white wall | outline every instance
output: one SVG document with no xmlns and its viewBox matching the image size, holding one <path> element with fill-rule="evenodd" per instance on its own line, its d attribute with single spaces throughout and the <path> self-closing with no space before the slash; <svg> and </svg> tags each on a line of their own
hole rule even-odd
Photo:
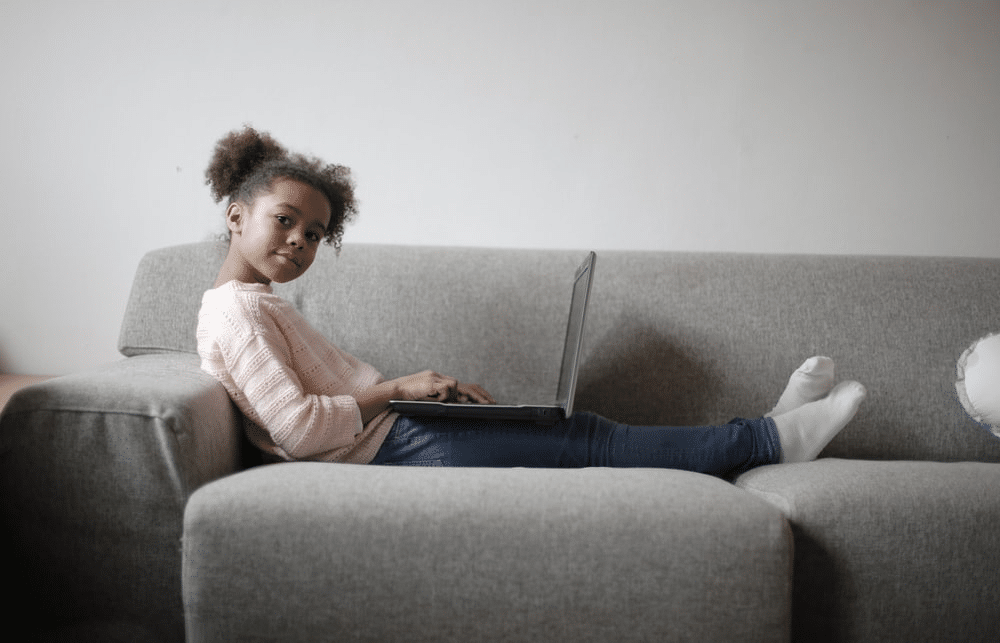
<svg viewBox="0 0 1000 643">
<path fill-rule="evenodd" d="M 221 208 L 212 203 L 202 175 L 214 142 L 225 132 L 249 121 L 294 148 L 354 167 L 363 213 L 346 240 L 493 246 L 1000 256 L 1000 2 L 714 0 L 694 2 L 590 0 L 391 0 L 176 0 L 164 3 L 23 0 L 0 2 L 0 178 L 4 221 L 0 235 L 0 366 L 8 371 L 61 374 L 115 360 L 117 334 L 135 265 L 148 249 L 200 240 L 221 230 Z M 568 221 L 577 229 L 561 237 Z"/>
</svg>

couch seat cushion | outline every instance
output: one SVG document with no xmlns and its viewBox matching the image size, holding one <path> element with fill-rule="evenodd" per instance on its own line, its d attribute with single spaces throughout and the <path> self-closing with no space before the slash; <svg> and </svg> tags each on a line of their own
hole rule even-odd
<svg viewBox="0 0 1000 643">
<path fill-rule="evenodd" d="M 311 463 L 287 463 L 256 468 L 208 484 L 193 495 L 185 513 L 184 582 L 188 640 L 278 640 L 549 641 L 787 641 L 790 618 L 791 533 L 777 509 L 719 479 L 686 472 L 642 469 L 614 470 L 454 469 Z"/>
<path fill-rule="evenodd" d="M 795 540 L 795 558 L 793 639 L 807 641 L 843 641 L 990 640 L 1000 628 L 1000 586 L 997 573 L 1000 561 L 1000 465 L 988 463 L 889 462 L 823 459 L 810 463 L 761 467 L 741 476 L 735 484 L 780 508 L 791 522 Z"/>
</svg>

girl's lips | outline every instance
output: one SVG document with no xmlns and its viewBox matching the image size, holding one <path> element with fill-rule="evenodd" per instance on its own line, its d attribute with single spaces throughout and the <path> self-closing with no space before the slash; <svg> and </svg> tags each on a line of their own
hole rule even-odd
<svg viewBox="0 0 1000 643">
<path fill-rule="evenodd" d="M 285 259 L 293 263 L 298 267 L 302 267 L 300 261 L 290 255 L 283 253 L 277 252 L 276 255 Z"/>
</svg>

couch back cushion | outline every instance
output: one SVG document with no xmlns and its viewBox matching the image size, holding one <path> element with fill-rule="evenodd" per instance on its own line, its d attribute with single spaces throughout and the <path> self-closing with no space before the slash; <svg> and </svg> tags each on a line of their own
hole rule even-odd
<svg viewBox="0 0 1000 643">
<path fill-rule="evenodd" d="M 197 316 L 203 292 L 212 287 L 226 254 L 227 244 L 219 242 L 207 242 L 159 249 L 147 253 L 139 263 L 127 305 L 119 338 L 119 351 L 126 356 L 170 352 L 182 352 L 197 353 L 196 340 Z"/>
<path fill-rule="evenodd" d="M 1000 301 L 988 295 L 1000 284 L 1000 260 L 983 259 L 638 252 L 599 252 L 578 393 L 578 406 L 627 423 L 681 425 L 723 423 L 735 416 L 756 417 L 770 410 L 792 372 L 808 355 L 825 354 L 835 359 L 839 377 L 860 379 L 869 388 L 869 398 L 856 418 L 822 455 L 874 459 L 977 460 L 1000 462 L 1000 440 L 966 417 L 954 390 L 956 360 L 977 337 L 1000 330 Z M 375 366 L 389 378 L 429 368 L 483 385 L 503 402 L 546 402 L 554 396 L 573 271 L 586 252 L 346 244 L 340 256 L 324 247 L 306 276 L 274 288 L 335 344 Z M 202 292 L 211 286 L 225 254 L 225 243 L 202 243 L 150 252 L 140 265 L 122 329 L 120 347 L 125 355 L 170 351 L 195 352 L 196 319 Z"/>
</svg>

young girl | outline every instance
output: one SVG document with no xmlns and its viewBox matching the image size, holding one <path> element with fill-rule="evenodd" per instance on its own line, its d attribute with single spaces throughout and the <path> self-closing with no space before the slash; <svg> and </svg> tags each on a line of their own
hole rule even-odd
<svg viewBox="0 0 1000 643">
<path fill-rule="evenodd" d="M 866 392 L 856 381 L 834 385 L 834 363 L 826 357 L 809 358 L 793 375 L 773 411 L 764 417 L 708 427 L 643 427 L 623 425 L 588 413 L 578 413 L 554 425 L 408 418 L 390 410 L 390 399 L 449 400 L 489 404 L 495 401 L 482 387 L 429 371 L 387 381 L 373 368 L 333 345 L 308 324 L 290 304 L 272 293 L 271 282 L 285 283 L 302 275 L 311 265 L 322 240 L 339 250 L 345 224 L 357 214 L 349 169 L 288 152 L 272 138 L 249 127 L 221 138 L 205 175 L 217 201 L 227 200 L 225 218 L 230 234 L 229 250 L 213 289 L 204 293 L 197 334 L 202 368 L 219 380 L 242 412 L 250 440 L 272 460 L 310 460 L 397 465 L 576 467 L 592 466 L 677 468 L 729 477 L 763 464 L 809 461 L 853 418 Z"/>
</svg>

